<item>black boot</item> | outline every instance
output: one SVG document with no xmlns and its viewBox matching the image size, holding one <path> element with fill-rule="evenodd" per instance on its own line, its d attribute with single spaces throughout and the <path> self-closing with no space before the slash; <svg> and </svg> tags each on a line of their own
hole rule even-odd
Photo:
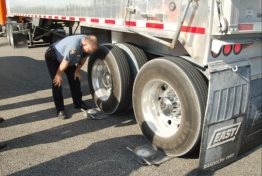
<svg viewBox="0 0 262 176">
<path fill-rule="evenodd" d="M 57 111 L 57 117 L 61 119 L 68 119 L 68 117 L 65 112 L 66 111 Z"/>
<path fill-rule="evenodd" d="M 83 101 L 78 105 L 74 105 L 75 108 L 78 109 L 85 111 L 89 109 L 89 108 Z"/>
</svg>

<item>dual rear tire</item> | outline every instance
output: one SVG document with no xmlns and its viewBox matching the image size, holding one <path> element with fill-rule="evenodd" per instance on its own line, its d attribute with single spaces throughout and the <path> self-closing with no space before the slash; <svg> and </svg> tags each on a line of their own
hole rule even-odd
<svg viewBox="0 0 262 176">
<path fill-rule="evenodd" d="M 206 105 L 207 93 L 207 84 L 204 78 L 196 68 L 188 62 L 178 57 L 166 57 L 160 58 L 147 62 L 146 56 L 142 50 L 132 45 L 120 43 L 115 45 L 107 44 L 102 46 L 90 57 L 88 65 L 88 79 L 91 93 L 96 104 L 101 110 L 108 114 L 113 114 L 125 111 L 129 108 L 132 102 L 136 119 L 145 137 L 152 143 L 170 155 L 176 156 L 180 156 L 189 152 L 197 145 L 201 135 L 204 114 Z"/>
</svg>

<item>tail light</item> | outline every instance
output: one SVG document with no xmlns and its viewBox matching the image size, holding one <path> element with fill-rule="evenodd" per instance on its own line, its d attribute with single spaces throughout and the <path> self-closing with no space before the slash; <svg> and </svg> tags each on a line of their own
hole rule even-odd
<svg viewBox="0 0 262 176">
<path fill-rule="evenodd" d="M 227 56 L 231 53 L 232 49 L 232 45 L 224 45 L 223 50 L 224 57 L 225 56 Z"/>
<path fill-rule="evenodd" d="M 233 50 L 234 54 L 238 55 L 241 51 L 242 49 L 242 44 L 235 44 Z"/>
<path fill-rule="evenodd" d="M 239 43 L 236 44 L 232 45 L 230 44 L 224 45 L 220 50 L 218 53 L 216 53 L 212 51 L 211 50 L 211 54 L 213 58 L 217 58 L 222 52 L 223 50 L 223 55 L 226 56 L 230 55 L 233 49 L 233 53 L 236 55 L 237 55 L 242 51 L 243 45 Z"/>
</svg>

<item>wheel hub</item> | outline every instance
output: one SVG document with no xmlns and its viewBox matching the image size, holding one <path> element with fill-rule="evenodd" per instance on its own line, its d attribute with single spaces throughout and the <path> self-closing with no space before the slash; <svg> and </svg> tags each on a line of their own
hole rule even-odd
<svg viewBox="0 0 262 176">
<path fill-rule="evenodd" d="M 162 137 L 169 137 L 175 134 L 180 126 L 181 122 L 181 106 L 178 95 L 175 91 L 170 85 L 165 82 L 161 80 L 153 80 L 146 84 L 143 90 L 142 98 L 143 104 L 142 108 L 144 115 L 146 121 L 150 128 L 158 135 Z"/>
<path fill-rule="evenodd" d="M 160 101 L 159 105 L 161 110 L 164 115 L 169 116 L 171 115 L 173 108 L 172 102 L 167 98 L 161 98 Z"/>
<path fill-rule="evenodd" d="M 111 81 L 112 83 L 111 79 L 111 76 L 109 72 L 105 72 L 102 77 L 102 82 L 104 86 L 104 87 L 109 88 L 113 87 L 112 86 Z"/>
<path fill-rule="evenodd" d="M 105 101 L 109 98 L 112 92 L 112 78 L 109 70 L 108 67 L 104 61 L 105 60 L 97 59 L 94 64 L 92 68 L 92 78 L 91 76 L 92 81 L 92 85 L 94 90 L 97 97 L 102 100 Z"/>
</svg>

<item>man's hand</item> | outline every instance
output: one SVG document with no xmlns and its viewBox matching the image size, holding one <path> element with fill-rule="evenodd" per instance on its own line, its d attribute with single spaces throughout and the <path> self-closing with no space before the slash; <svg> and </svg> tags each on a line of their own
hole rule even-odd
<svg viewBox="0 0 262 176">
<path fill-rule="evenodd" d="M 74 80 L 78 80 L 76 79 L 80 80 L 81 78 L 81 70 L 80 69 L 76 69 L 75 73 L 74 74 Z"/>
<path fill-rule="evenodd" d="M 76 70 L 74 74 L 74 78 L 75 80 L 78 79 L 80 80 L 81 78 L 81 69 L 85 62 L 86 62 L 87 58 L 85 57 L 84 59 L 83 57 L 77 65 Z"/>
<path fill-rule="evenodd" d="M 59 87 L 61 86 L 63 81 L 62 79 L 62 75 L 65 70 L 66 70 L 69 65 L 69 61 L 68 61 L 65 59 L 63 59 L 62 62 L 61 62 L 56 74 L 54 79 L 53 82 L 54 85 Z"/>
<path fill-rule="evenodd" d="M 62 76 L 58 74 L 57 73 L 53 81 L 53 83 L 54 85 L 60 87 L 62 85 L 63 79 L 62 81 Z"/>
</svg>

